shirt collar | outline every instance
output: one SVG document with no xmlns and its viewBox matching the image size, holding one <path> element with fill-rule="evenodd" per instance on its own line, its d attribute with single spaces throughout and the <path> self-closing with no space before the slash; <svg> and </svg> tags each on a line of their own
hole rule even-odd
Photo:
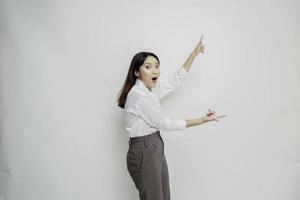
<svg viewBox="0 0 300 200">
<path fill-rule="evenodd" d="M 150 92 L 152 91 L 148 88 L 147 87 L 143 82 L 144 81 L 139 80 L 141 79 L 136 79 L 135 84 L 148 91 Z"/>
<path fill-rule="evenodd" d="M 146 91 L 146 93 L 150 94 L 159 104 L 159 101 L 156 96 L 153 92 L 154 91 L 149 90 L 145 84 L 140 79 L 136 79 L 135 84 L 136 85 L 142 89 L 142 90 Z"/>
</svg>

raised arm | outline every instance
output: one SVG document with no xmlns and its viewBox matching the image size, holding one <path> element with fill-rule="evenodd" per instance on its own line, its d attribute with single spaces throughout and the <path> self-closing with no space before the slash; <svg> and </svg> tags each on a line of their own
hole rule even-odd
<svg viewBox="0 0 300 200">
<path fill-rule="evenodd" d="M 186 77 L 195 57 L 200 53 L 204 53 L 204 48 L 206 47 L 202 43 L 203 36 L 201 34 L 201 38 L 199 42 L 196 46 L 195 48 L 184 63 L 182 67 L 181 67 L 175 72 L 168 77 L 161 77 L 158 79 L 157 86 L 153 89 L 153 93 L 157 96 L 159 100 L 161 100 L 169 94 L 182 83 L 182 82 Z"/>
<path fill-rule="evenodd" d="M 169 94 L 179 86 L 186 77 L 188 73 L 183 67 L 181 67 L 174 72 L 174 73 L 167 77 L 161 77 L 158 79 L 157 86 L 152 90 L 154 94 L 158 97 L 159 100 L 161 100 Z"/>
<path fill-rule="evenodd" d="M 206 45 L 202 44 L 203 36 L 202 34 L 199 42 L 196 46 L 195 48 L 189 56 L 183 65 L 183 69 L 184 68 L 187 70 L 185 71 L 189 71 L 191 66 L 194 59 L 200 52 L 203 53 L 204 53 L 205 46 Z"/>
</svg>

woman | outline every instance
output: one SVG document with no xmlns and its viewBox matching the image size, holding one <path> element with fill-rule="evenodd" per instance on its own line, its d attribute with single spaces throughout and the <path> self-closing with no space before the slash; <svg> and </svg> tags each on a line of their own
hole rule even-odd
<svg viewBox="0 0 300 200">
<path fill-rule="evenodd" d="M 136 188 L 139 192 L 139 196 L 141 200 L 170 200 L 170 192 L 168 168 L 164 152 L 164 143 L 159 130 L 168 131 L 177 131 L 182 130 L 188 127 L 199 125 L 211 121 L 218 121 L 219 118 L 225 117 L 225 115 L 217 116 L 215 111 L 210 110 L 205 116 L 194 119 L 172 119 L 161 111 L 160 101 L 177 87 L 178 87 L 185 78 L 195 57 L 200 53 L 204 53 L 204 46 L 202 43 L 203 36 L 202 35 L 199 42 L 182 67 L 169 77 L 164 79 L 159 79 L 160 73 L 160 65 L 159 58 L 154 54 L 150 52 L 141 52 L 136 54 L 133 58 L 131 62 L 127 77 L 118 97 L 118 105 L 125 110 L 125 122 L 126 130 L 129 136 L 129 147 L 126 160 L 127 164 L 127 168 Z"/>
</svg>

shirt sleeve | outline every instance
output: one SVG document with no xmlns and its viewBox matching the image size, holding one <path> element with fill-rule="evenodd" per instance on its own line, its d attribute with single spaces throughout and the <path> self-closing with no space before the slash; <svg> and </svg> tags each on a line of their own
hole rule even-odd
<svg viewBox="0 0 300 200">
<path fill-rule="evenodd" d="M 154 89 L 153 87 L 153 92 L 158 98 L 160 100 L 164 98 L 169 94 L 182 83 L 183 80 L 187 77 L 188 73 L 188 72 L 184 67 L 180 67 L 179 69 L 169 76 L 165 77 L 161 76 L 158 80 L 157 85 Z"/>
<path fill-rule="evenodd" d="M 186 125 L 186 121 L 183 119 L 175 119 L 171 118 L 164 113 L 162 111 L 160 107 L 156 106 L 153 105 L 153 103 L 150 98 L 142 97 L 138 100 L 137 106 L 139 111 L 140 116 L 149 124 L 159 129 L 167 132 L 177 130 L 182 130 L 187 128 Z"/>
</svg>

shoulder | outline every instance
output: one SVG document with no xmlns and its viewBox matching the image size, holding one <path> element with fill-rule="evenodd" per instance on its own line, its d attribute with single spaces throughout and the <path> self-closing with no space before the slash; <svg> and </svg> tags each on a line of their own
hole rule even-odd
<svg viewBox="0 0 300 200">
<path fill-rule="evenodd" d="M 141 88 L 137 87 L 134 85 L 128 93 L 127 96 L 126 100 L 125 107 L 136 105 L 138 104 L 138 103 L 141 99 L 142 98 L 146 96 L 145 90 L 144 92 Z"/>
<path fill-rule="evenodd" d="M 129 92 L 128 95 L 129 98 L 137 99 L 143 97 L 147 95 L 147 94 L 144 90 L 140 88 L 135 85 L 134 85 Z"/>
</svg>

